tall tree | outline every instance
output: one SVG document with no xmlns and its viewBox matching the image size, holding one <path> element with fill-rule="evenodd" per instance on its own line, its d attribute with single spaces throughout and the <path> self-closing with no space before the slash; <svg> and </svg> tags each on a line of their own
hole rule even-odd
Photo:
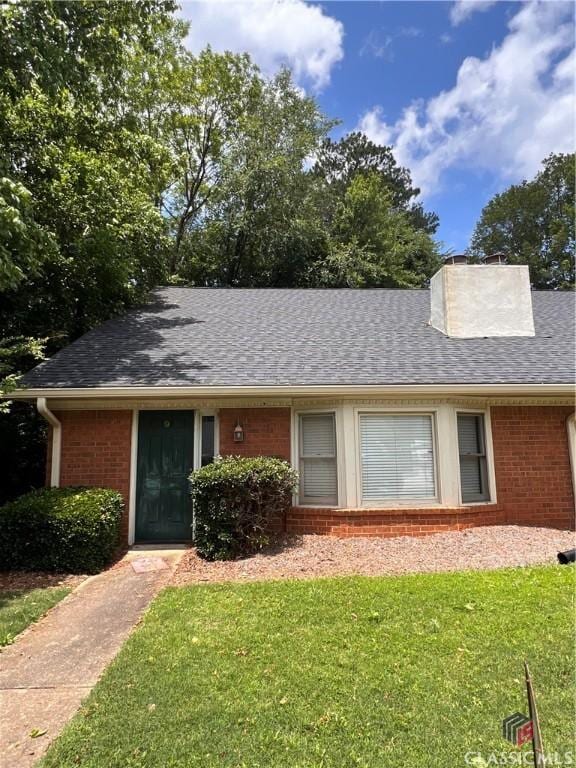
<svg viewBox="0 0 576 768">
<path fill-rule="evenodd" d="M 436 214 L 426 212 L 416 200 L 420 190 L 413 188 L 409 171 L 397 164 L 390 147 L 377 145 L 360 132 L 354 132 L 337 141 L 326 139 L 320 149 L 310 175 L 316 181 L 314 192 L 318 214 L 327 234 L 328 254 L 311 267 L 309 275 L 312 284 L 357 287 L 422 287 L 441 264 L 437 246 L 432 237 L 439 223 Z"/>
<path fill-rule="evenodd" d="M 18 374 L 32 366 L 42 352 L 45 342 L 50 353 L 86 330 L 142 297 L 164 274 L 167 226 L 154 201 L 154 191 L 159 185 L 149 172 L 150 136 L 142 132 L 128 99 L 127 74 L 142 55 L 153 55 L 159 37 L 173 26 L 173 0 L 52 2 L 0 3 L 0 258 L 0 393 L 15 386 Z M 42 442 L 30 437 L 43 431 L 24 405 L 0 417 L 0 444 L 11 446 L 2 456 L 3 476 L 14 478 L 9 494 L 25 490 L 42 476 Z M 39 449 L 28 463 L 24 461 L 17 442 L 22 435 Z M 0 498 L 6 498 L 6 488 L 0 488 Z"/>
<path fill-rule="evenodd" d="M 341 200 L 352 181 L 359 175 L 372 174 L 378 175 L 389 193 L 390 204 L 393 210 L 405 212 L 415 228 L 433 235 L 438 225 L 438 218 L 436 214 L 424 211 L 422 204 L 414 201 L 420 193 L 419 188 L 413 187 L 409 171 L 398 165 L 393 155 L 391 147 L 375 144 L 362 132 L 352 132 L 337 141 L 327 138 L 320 147 L 312 172 L 325 183 L 327 194 Z"/>
<path fill-rule="evenodd" d="M 262 83 L 257 70 L 247 55 L 215 54 L 208 48 L 195 57 L 184 55 L 176 78 L 172 77 L 170 88 L 172 101 L 165 125 L 167 144 L 171 152 L 175 169 L 173 180 L 163 192 L 162 209 L 170 218 L 173 236 L 172 256 L 170 260 L 170 273 L 177 273 L 182 263 L 182 245 L 187 235 L 198 223 L 205 209 L 217 193 L 222 198 L 225 181 L 223 175 L 226 159 L 234 150 L 234 146 L 245 133 L 248 118 L 261 93 Z"/>
<path fill-rule="evenodd" d="M 54 335 L 73 337 L 135 300 L 162 276 L 166 224 L 153 202 L 148 169 L 140 160 L 138 149 L 148 138 L 133 130 L 130 115 L 125 112 L 126 69 L 145 51 L 152 50 L 158 32 L 170 26 L 173 3 L 155 0 L 132 4 L 114 0 L 110 2 L 37 2 L 3 5 L 0 9 L 0 31 L 3 43 L 0 56 L 0 216 L 12 223 L 0 231 L 0 287 L 5 290 L 0 318 L 5 334 Z"/>
<path fill-rule="evenodd" d="M 295 87 L 287 70 L 282 70 L 273 79 L 253 78 L 242 103 L 244 110 L 236 119 L 237 130 L 229 134 L 225 149 L 218 159 L 218 182 L 213 188 L 202 216 L 189 231 L 185 245 L 186 263 L 181 274 L 198 284 L 263 287 L 299 283 L 301 272 L 306 269 L 317 241 L 322 235 L 307 193 L 309 182 L 304 171 L 305 160 L 318 146 L 331 124 L 322 114 L 313 100 L 305 96 Z"/>
<path fill-rule="evenodd" d="M 476 258 L 493 253 L 503 253 L 510 264 L 529 264 L 532 284 L 535 288 L 548 289 L 574 288 L 575 272 L 575 154 L 552 154 L 543 161 L 543 168 L 533 180 L 509 187 L 505 192 L 498 194 L 484 207 L 472 238 L 470 253 Z"/>
<path fill-rule="evenodd" d="M 400 210 L 394 203 L 393 194 L 381 174 L 373 170 L 360 174 L 353 175 L 344 192 L 343 199 L 334 206 L 330 231 L 328 256 L 311 268 L 311 282 L 320 286 L 353 287 L 419 288 L 425 285 L 429 277 L 442 265 L 435 242 L 425 230 L 415 228 L 408 211 Z"/>
</svg>

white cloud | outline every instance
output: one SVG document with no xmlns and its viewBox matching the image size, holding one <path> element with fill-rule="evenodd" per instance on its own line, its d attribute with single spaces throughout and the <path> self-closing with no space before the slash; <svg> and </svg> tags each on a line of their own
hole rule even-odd
<svg viewBox="0 0 576 768">
<path fill-rule="evenodd" d="M 370 55 L 376 58 L 386 58 L 391 60 L 392 58 L 391 46 L 394 40 L 393 36 L 389 34 L 383 35 L 376 30 L 371 30 L 367 37 L 365 39 L 359 52 L 360 56 Z"/>
<path fill-rule="evenodd" d="M 376 141 L 393 145 L 397 161 L 411 170 L 414 181 L 428 195 L 439 190 L 443 172 L 450 168 L 463 168 L 492 171 L 497 178 L 509 182 L 531 177 L 538 169 L 543 158 L 549 153 L 574 151 L 575 131 L 574 64 L 574 47 L 571 4 L 535 2 L 522 6 L 509 23 L 509 31 L 499 47 L 495 48 L 484 58 L 469 57 L 462 61 L 454 87 L 428 100 L 410 104 L 395 123 L 387 123 L 382 108 L 377 106 L 363 115 L 357 127 Z"/>
<path fill-rule="evenodd" d="M 456 0 L 450 10 L 450 19 L 453 25 L 456 26 L 460 24 L 468 18 L 475 12 L 484 11 L 495 4 L 497 0 Z"/>
<path fill-rule="evenodd" d="M 363 132 L 374 142 L 380 145 L 388 145 L 392 143 L 394 139 L 394 127 L 386 123 L 382 108 L 378 106 L 364 113 L 356 129 Z"/>
<path fill-rule="evenodd" d="M 412 26 L 401 27 L 388 31 L 381 29 L 372 29 L 365 39 L 363 44 L 359 52 L 360 56 L 370 55 L 376 58 L 382 58 L 390 61 L 394 61 L 394 52 L 392 49 L 393 44 L 401 38 L 416 38 L 420 37 L 424 34 L 420 28 Z"/>
<path fill-rule="evenodd" d="M 302 0 L 240 0 L 236 2 L 228 2 L 221 0 L 208 0 L 197 2 L 182 2 L 180 14 L 190 22 L 190 30 L 186 43 L 190 50 L 197 52 L 210 44 L 215 51 L 247 52 L 266 74 L 272 74 L 284 63 L 291 68 L 298 83 L 320 90 L 329 83 L 332 68 L 343 58 L 343 24 L 327 14 L 318 5 L 309 5 Z"/>
</svg>

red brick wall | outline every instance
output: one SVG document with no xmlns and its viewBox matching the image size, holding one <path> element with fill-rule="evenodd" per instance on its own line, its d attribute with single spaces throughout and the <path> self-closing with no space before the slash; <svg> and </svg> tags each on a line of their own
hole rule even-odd
<svg viewBox="0 0 576 768">
<path fill-rule="evenodd" d="M 219 451 L 221 455 L 236 455 L 248 457 L 257 456 L 272 456 L 291 461 L 291 412 L 289 408 L 249 408 L 247 409 L 219 409 L 219 426 L 220 442 Z M 244 431 L 244 441 L 239 443 L 233 441 L 233 433 L 236 423 L 240 423 Z M 271 530 L 279 532 L 285 530 L 285 521 L 279 517 L 275 517 L 270 524 Z"/>
<path fill-rule="evenodd" d="M 574 502 L 566 425 L 571 408 L 558 406 L 501 406 L 492 408 L 492 427 L 498 504 L 446 509 L 331 509 L 295 508 L 288 514 L 286 529 L 294 533 L 322 533 L 343 536 L 370 536 L 419 535 L 480 525 L 509 523 L 574 528 Z M 131 411 L 65 411 L 57 414 L 63 424 L 61 472 L 61 485 L 96 485 L 115 488 L 123 494 L 128 506 L 130 469 Z M 220 453 L 248 456 L 271 455 L 291 460 L 291 418 L 289 408 L 257 408 L 243 409 L 225 408 L 220 410 Z M 233 442 L 233 431 L 237 421 L 242 424 L 246 436 L 243 443 Z"/>
<path fill-rule="evenodd" d="M 261 455 L 278 457 L 290 461 L 291 457 L 291 413 L 289 408 L 256 408 L 240 409 L 227 408 L 219 410 L 220 455 L 256 456 Z M 233 439 L 233 432 L 237 423 L 241 424 L 244 430 L 245 440 L 237 444 Z"/>
<path fill-rule="evenodd" d="M 566 529 L 574 527 L 575 510 L 566 422 L 573 409 L 568 406 L 506 406 L 492 408 L 491 413 L 498 505 L 503 509 L 506 523 L 529 525 L 539 525 Z"/>
<path fill-rule="evenodd" d="M 63 411 L 55 413 L 62 423 L 62 443 L 60 484 L 64 486 L 77 485 L 97 486 L 115 489 L 121 492 L 125 501 L 125 513 L 123 523 L 123 532 L 127 538 L 128 528 L 128 511 L 130 480 L 131 440 L 132 412 L 116 410 L 88 411 Z"/>
<path fill-rule="evenodd" d="M 504 522 L 502 513 L 496 505 L 479 507 L 390 509 L 323 509 L 295 507 L 290 511 L 286 523 L 286 530 L 291 533 L 303 534 L 308 533 L 325 534 L 343 537 L 351 537 L 374 536 L 387 537 L 411 535 L 420 536 L 452 530 L 460 530 L 479 525 L 500 524 Z"/>
</svg>

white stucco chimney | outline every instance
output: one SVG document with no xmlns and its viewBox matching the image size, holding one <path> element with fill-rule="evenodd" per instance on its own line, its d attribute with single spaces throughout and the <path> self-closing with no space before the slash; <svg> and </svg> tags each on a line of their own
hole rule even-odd
<svg viewBox="0 0 576 768">
<path fill-rule="evenodd" d="M 446 264 L 432 277 L 430 285 L 431 303 L 431 325 L 448 336 L 458 338 L 496 337 L 535 336 L 528 266 L 521 265 L 487 264 L 478 265 Z"/>
</svg>

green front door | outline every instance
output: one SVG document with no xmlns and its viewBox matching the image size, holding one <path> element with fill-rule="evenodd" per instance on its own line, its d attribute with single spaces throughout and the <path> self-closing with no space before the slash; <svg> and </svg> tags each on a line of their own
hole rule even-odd
<svg viewBox="0 0 576 768">
<path fill-rule="evenodd" d="M 170 542 L 187 541 L 191 539 L 192 508 L 188 485 L 188 477 L 193 466 L 194 411 L 141 411 L 139 415 L 135 535 L 137 542 Z"/>
</svg>

